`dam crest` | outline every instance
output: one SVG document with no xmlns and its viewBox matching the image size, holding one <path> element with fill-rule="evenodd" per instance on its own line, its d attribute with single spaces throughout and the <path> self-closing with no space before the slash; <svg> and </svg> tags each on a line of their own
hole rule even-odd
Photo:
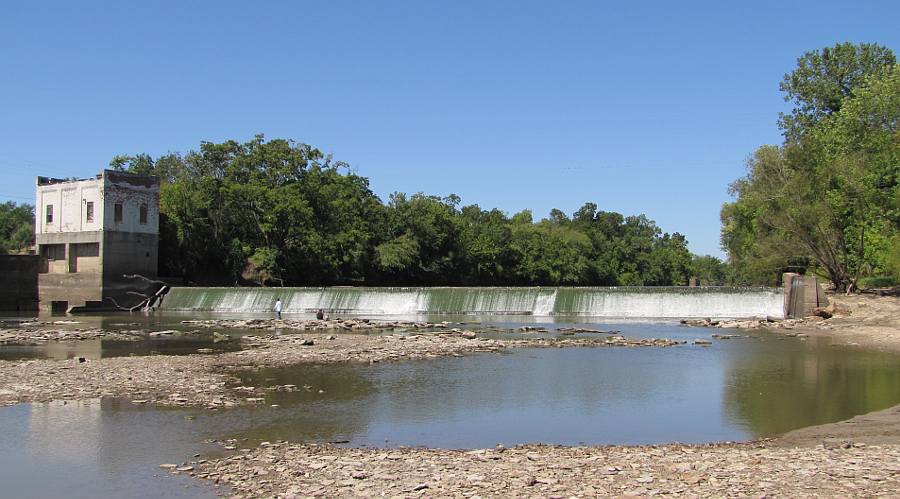
<svg viewBox="0 0 900 499">
<path fill-rule="evenodd" d="M 332 314 L 379 315 L 456 314 L 487 315 L 577 316 L 615 318 L 689 318 L 784 317 L 784 295 L 781 288 L 689 287 L 330 287 L 316 288 L 304 287 L 260 288 L 174 287 L 166 297 L 160 309 L 172 311 L 201 311 L 223 313 L 270 313 L 277 298 L 282 300 L 284 313 L 307 314 L 322 308 Z"/>
</svg>

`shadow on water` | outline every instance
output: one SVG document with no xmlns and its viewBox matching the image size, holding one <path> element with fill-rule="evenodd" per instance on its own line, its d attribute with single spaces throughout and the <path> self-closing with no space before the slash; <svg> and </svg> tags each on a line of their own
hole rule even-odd
<svg viewBox="0 0 900 499">
<path fill-rule="evenodd" d="M 723 401 L 729 417 L 742 422 L 751 434 L 758 437 L 779 435 L 798 428 L 844 420 L 857 415 L 890 407 L 900 402 L 900 372 L 897 355 L 890 353 L 834 347 L 828 338 L 812 338 L 805 342 L 793 341 L 789 338 L 775 336 L 763 344 L 751 344 L 746 348 L 729 350 Z"/>
</svg>

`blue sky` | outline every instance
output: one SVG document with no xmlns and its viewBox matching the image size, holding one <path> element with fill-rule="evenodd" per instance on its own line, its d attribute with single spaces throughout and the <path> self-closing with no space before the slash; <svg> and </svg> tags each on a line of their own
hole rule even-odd
<svg viewBox="0 0 900 499">
<path fill-rule="evenodd" d="M 459 194 L 463 202 L 513 213 L 529 207 L 539 219 L 556 207 L 570 214 L 589 200 L 605 210 L 648 215 L 666 231 L 686 234 L 693 252 L 720 255 L 718 213 L 730 182 L 744 174 L 744 158 L 761 144 L 780 142 L 776 114 L 787 109 L 777 85 L 804 52 L 841 42 L 875 42 L 900 51 L 900 2 L 669 2 L 531 1 L 239 2 L 41 2 L 6 0 L 0 8 L 0 200 L 33 201 L 34 175 L 89 176 L 103 169 L 115 154 L 183 152 L 197 147 L 201 141 L 246 140 L 258 133 L 309 143 L 353 165 L 383 200 L 393 191 Z"/>
</svg>

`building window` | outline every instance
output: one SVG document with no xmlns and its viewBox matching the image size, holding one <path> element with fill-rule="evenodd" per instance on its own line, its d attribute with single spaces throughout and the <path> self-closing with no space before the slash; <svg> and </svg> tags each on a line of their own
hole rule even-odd
<svg viewBox="0 0 900 499">
<path fill-rule="evenodd" d="M 53 222 L 53 205 L 47 205 L 46 208 L 46 224 L 52 224 Z"/>
<path fill-rule="evenodd" d="M 49 245 L 40 245 L 40 255 L 49 260 L 65 260 L 65 244 L 51 244 Z"/>
<path fill-rule="evenodd" d="M 123 205 L 120 203 L 116 203 L 114 206 L 114 222 L 119 223 L 117 222 L 122 222 L 123 218 Z"/>
<path fill-rule="evenodd" d="M 146 204 L 141 204 L 139 210 L 139 223 L 142 224 L 146 224 L 147 220 L 148 208 Z"/>
<path fill-rule="evenodd" d="M 94 203 L 92 202 L 86 202 L 86 222 L 90 222 L 89 223 L 94 221 Z"/>
</svg>

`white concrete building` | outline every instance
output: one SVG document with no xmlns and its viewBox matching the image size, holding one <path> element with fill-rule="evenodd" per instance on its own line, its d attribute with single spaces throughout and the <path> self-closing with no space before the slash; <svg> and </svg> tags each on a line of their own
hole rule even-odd
<svg viewBox="0 0 900 499">
<path fill-rule="evenodd" d="M 40 308 L 46 310 L 62 310 L 74 305 L 111 300 L 116 303 L 129 300 L 123 294 L 129 285 L 122 276 L 135 273 L 151 278 L 156 276 L 159 221 L 159 180 L 154 177 L 105 170 L 92 179 L 61 179 L 38 177 L 36 189 L 35 237 L 38 253 L 42 258 L 39 280 Z"/>
</svg>

